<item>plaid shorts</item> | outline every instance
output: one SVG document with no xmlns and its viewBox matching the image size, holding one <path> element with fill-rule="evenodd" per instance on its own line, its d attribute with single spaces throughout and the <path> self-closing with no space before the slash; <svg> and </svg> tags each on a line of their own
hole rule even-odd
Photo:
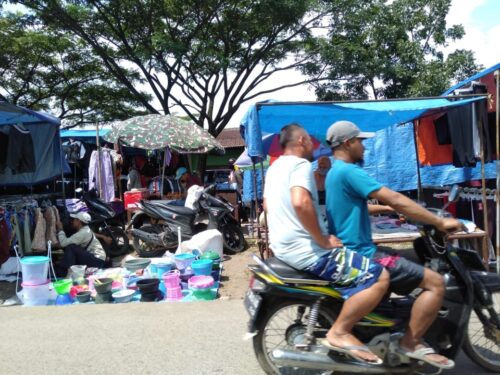
<svg viewBox="0 0 500 375">
<path fill-rule="evenodd" d="M 332 286 L 341 293 L 343 298 L 346 299 L 359 292 L 370 287 L 376 283 L 383 269 L 381 265 L 368 258 L 363 256 L 352 250 L 345 248 L 340 248 L 332 250 L 329 254 L 322 257 L 314 264 L 304 270 L 309 272 L 320 278 L 331 281 Z"/>
</svg>

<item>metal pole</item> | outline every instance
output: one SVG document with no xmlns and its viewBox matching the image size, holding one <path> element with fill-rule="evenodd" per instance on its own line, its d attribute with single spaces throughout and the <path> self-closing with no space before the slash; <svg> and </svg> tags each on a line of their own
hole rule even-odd
<svg viewBox="0 0 500 375">
<path fill-rule="evenodd" d="M 483 239 L 483 247 L 482 251 L 483 255 L 483 259 L 486 265 L 489 266 L 489 256 L 488 241 L 489 237 L 488 220 L 488 214 L 486 192 L 485 165 L 484 144 L 484 134 L 482 129 L 478 127 L 478 131 L 480 135 L 480 144 L 481 166 L 482 195 L 483 213 L 483 229 L 485 232 L 485 236 Z M 471 105 L 475 106 L 475 102 Z M 479 123 L 476 124 L 479 126 Z M 472 113 L 478 113 L 477 112 Z"/>
<path fill-rule="evenodd" d="M 421 181 L 420 164 L 418 148 L 418 129 L 420 122 L 418 119 L 413 122 L 414 139 L 414 143 L 416 156 L 417 178 L 417 198 L 419 202 L 422 200 L 422 186 Z"/>
<path fill-rule="evenodd" d="M 65 190 L 64 168 L 64 163 L 62 147 L 61 143 L 60 132 L 60 128 L 59 126 L 57 134 L 58 138 L 58 143 L 60 150 L 60 160 L 61 170 L 62 186 L 62 190 L 63 200 L 65 200 L 66 199 Z"/>
<path fill-rule="evenodd" d="M 165 167 L 166 161 L 166 157 L 167 153 L 165 148 L 164 150 L 164 154 L 162 170 L 161 180 L 159 184 L 160 195 L 160 199 L 163 199 L 164 183 Z"/>
<path fill-rule="evenodd" d="M 254 225 L 252 224 L 256 224 L 258 229 L 259 225 L 258 220 L 258 210 L 257 212 L 258 206 L 258 201 L 257 184 L 256 169 L 255 164 L 252 160 L 253 172 L 253 182 L 254 198 L 254 202 L 253 207 L 254 205 L 253 211 L 252 209 L 254 215 L 252 215 L 251 235 L 253 238 L 253 231 Z M 260 234 L 259 230 L 258 232 L 257 231 L 258 235 Z"/>
<path fill-rule="evenodd" d="M 499 131 L 500 127 L 499 123 L 500 111 L 500 81 L 500 70 L 496 70 L 494 74 L 496 79 L 496 143 L 496 268 L 497 274 L 500 273 L 500 157 L 499 159 L 500 151 L 500 144 Z"/>
<path fill-rule="evenodd" d="M 268 230 L 267 211 L 264 209 L 264 225 L 266 229 L 264 232 L 265 240 L 264 238 L 265 250 L 265 257 L 266 259 L 270 257 L 269 241 Z M 264 171 L 263 161 L 260 162 L 262 177 L 262 191 L 264 191 L 265 182 Z"/>
<path fill-rule="evenodd" d="M 98 155 L 98 181 L 97 181 L 99 186 L 98 190 L 98 194 L 99 198 L 102 198 L 102 184 L 101 165 L 101 152 L 100 148 L 99 131 L 99 125 L 100 124 L 96 123 L 96 140 Z"/>
</svg>

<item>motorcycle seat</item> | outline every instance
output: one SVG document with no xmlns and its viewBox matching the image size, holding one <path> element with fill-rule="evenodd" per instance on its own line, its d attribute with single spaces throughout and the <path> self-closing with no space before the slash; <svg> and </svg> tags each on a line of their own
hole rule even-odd
<svg viewBox="0 0 500 375">
<path fill-rule="evenodd" d="M 190 215 L 195 215 L 196 213 L 195 211 L 187 207 L 182 206 L 178 206 L 170 204 L 173 201 L 169 200 L 154 200 L 150 201 L 143 201 L 140 203 L 144 206 L 156 209 L 165 210 L 171 213 L 175 213 L 179 215 L 189 216 Z"/>
<path fill-rule="evenodd" d="M 272 257 L 264 261 L 269 268 L 270 268 L 284 281 L 288 282 L 291 280 L 299 280 L 303 282 L 303 283 L 309 281 L 314 284 L 318 284 L 318 283 L 327 285 L 329 282 L 314 275 L 308 272 L 296 269 L 284 262 L 275 257 Z"/>
</svg>

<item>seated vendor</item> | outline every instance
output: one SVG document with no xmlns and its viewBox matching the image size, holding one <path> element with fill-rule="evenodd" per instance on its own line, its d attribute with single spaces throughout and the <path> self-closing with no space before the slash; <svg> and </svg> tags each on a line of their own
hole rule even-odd
<svg viewBox="0 0 500 375">
<path fill-rule="evenodd" d="M 59 220 L 56 224 L 56 228 L 58 232 L 58 239 L 64 250 L 63 268 L 68 269 L 73 265 L 86 265 L 89 267 L 103 268 L 106 260 L 106 254 L 101 244 L 88 225 L 91 220 L 90 214 L 83 212 L 70 214 L 72 227 L 77 231 L 72 236 L 66 237 L 62 224 Z"/>
<path fill-rule="evenodd" d="M 176 174 L 176 179 L 179 181 L 184 194 L 185 195 L 190 187 L 194 185 L 203 186 L 200 179 L 196 176 L 192 175 L 188 172 L 186 168 L 182 167 L 181 167 L 177 169 Z"/>
</svg>

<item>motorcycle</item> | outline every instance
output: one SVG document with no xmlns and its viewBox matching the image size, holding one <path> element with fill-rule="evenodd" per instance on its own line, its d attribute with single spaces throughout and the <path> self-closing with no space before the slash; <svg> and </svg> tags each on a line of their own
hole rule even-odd
<svg viewBox="0 0 500 375">
<path fill-rule="evenodd" d="M 95 190 L 83 193 L 83 191 L 80 187 L 76 192 L 82 194 L 81 201 L 83 201 L 87 207 L 92 220 L 89 224 L 90 227 L 94 233 L 101 234 L 111 238 L 111 244 L 103 244 L 108 257 L 116 257 L 128 254 L 130 252 L 129 239 L 120 222 L 118 216 L 111 206 L 97 197 Z"/>
<path fill-rule="evenodd" d="M 341 352 L 331 351 L 320 343 L 333 323 L 342 306 L 340 294 L 325 281 L 306 272 L 297 270 L 275 258 L 264 261 L 254 255 L 255 265 L 248 266 L 251 272 L 250 286 L 243 302 L 250 316 L 248 327 L 253 337 L 254 351 L 261 366 L 267 374 L 301 374 L 341 372 L 362 372 L 366 374 L 410 374 L 422 370 L 424 363 L 404 356 L 397 351 L 397 344 L 408 323 L 415 296 L 397 296 L 384 299 L 374 311 L 363 318 L 353 329 L 353 333 L 384 361 L 382 365 L 364 364 Z M 415 251 L 422 263 L 444 276 L 446 288 L 443 304 L 435 321 L 424 338 L 438 352 L 453 360 L 462 348 L 469 358 L 478 365 L 489 371 L 500 373 L 500 276 L 488 271 L 477 252 L 454 247 L 446 241 L 446 235 L 431 226 L 416 223 L 422 235 L 415 243 Z M 434 211 L 440 216 L 451 216 L 443 209 Z M 457 191 L 452 189 L 450 201 Z"/>
<path fill-rule="evenodd" d="M 246 245 L 243 233 L 239 224 L 232 215 L 233 207 L 222 198 L 213 196 L 210 192 L 214 189 L 216 185 L 211 185 L 202 191 L 198 199 L 195 203 L 195 209 L 182 206 L 173 205 L 173 201 L 160 200 L 146 201 L 141 201 L 139 209 L 127 225 L 126 232 L 130 231 L 133 238 L 133 246 L 140 257 L 154 257 L 161 256 L 168 250 L 174 251 L 178 245 L 178 235 L 177 228 L 180 228 L 181 236 L 181 241 L 190 239 L 195 234 L 208 229 L 217 229 L 222 233 L 224 247 L 228 252 L 235 253 L 243 251 Z"/>
</svg>

